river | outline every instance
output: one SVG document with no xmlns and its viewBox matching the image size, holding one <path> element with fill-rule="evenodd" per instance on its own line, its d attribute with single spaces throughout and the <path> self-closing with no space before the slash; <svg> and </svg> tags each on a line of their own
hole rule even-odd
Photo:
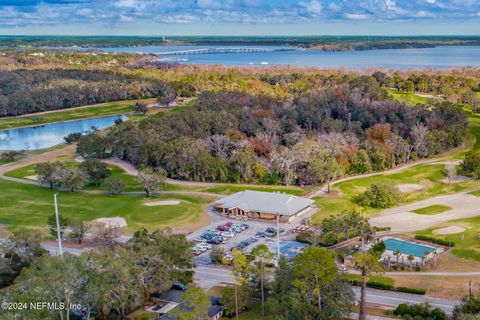
<svg viewBox="0 0 480 320">
<path fill-rule="evenodd" d="M 113 115 L 115 116 L 110 116 L 70 121 L 54 123 L 43 125 L 29 127 L 17 128 L 6 130 L 0 130 L 0 150 L 34 150 L 48 148 L 64 142 L 64 137 L 72 133 L 78 132 L 85 133 L 89 131 L 94 127 L 98 129 L 102 129 L 113 125 L 117 119 L 127 119 L 126 116 Z"/>
<path fill-rule="evenodd" d="M 229 66 L 249 66 L 287 65 L 307 67 L 364 69 L 371 67 L 379 67 L 389 69 L 413 69 L 430 67 L 436 69 L 470 66 L 480 67 L 480 46 L 438 46 L 434 48 L 369 50 L 363 51 L 334 51 L 330 52 L 314 50 L 298 50 L 282 51 L 282 49 L 293 49 L 288 47 L 272 46 L 199 46 L 149 46 L 129 47 L 99 48 L 104 51 L 113 52 L 146 53 L 157 54 L 162 60 L 188 64 L 217 64 Z M 271 49 L 274 51 L 256 52 L 244 52 L 238 53 L 230 52 L 222 53 L 220 49 L 233 49 L 236 48 L 243 49 L 247 48 L 265 50 Z M 209 49 L 210 53 L 182 54 L 181 51 L 200 49 Z M 173 50 L 180 53 L 171 55 Z M 168 51 L 171 54 L 162 54 Z"/>
</svg>

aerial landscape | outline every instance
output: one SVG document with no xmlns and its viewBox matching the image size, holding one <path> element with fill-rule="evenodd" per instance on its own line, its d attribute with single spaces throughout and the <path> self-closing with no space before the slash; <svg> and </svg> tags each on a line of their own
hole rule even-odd
<svg viewBox="0 0 480 320">
<path fill-rule="evenodd" d="M 202 320 L 206 319 L 335 320 L 480 320 L 480 33 L 480 1 L 432 0 L 409 1 L 381 0 L 233 1 L 67 0 L 0 1 L 0 319 L 123 319 Z"/>
</svg>

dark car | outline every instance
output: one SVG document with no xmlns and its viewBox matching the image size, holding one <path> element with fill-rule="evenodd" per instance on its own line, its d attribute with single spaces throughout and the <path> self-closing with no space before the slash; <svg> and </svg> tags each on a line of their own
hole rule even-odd
<svg viewBox="0 0 480 320">
<path fill-rule="evenodd" d="M 215 244 L 215 245 L 223 243 L 222 242 L 222 240 L 217 238 L 212 238 L 208 240 L 207 243 L 210 244 Z"/>
<path fill-rule="evenodd" d="M 174 283 L 171 288 L 172 289 L 176 290 L 180 290 L 184 291 L 187 290 L 187 287 L 184 285 L 180 283 Z"/>
<path fill-rule="evenodd" d="M 217 229 L 219 231 L 223 231 L 221 232 L 225 231 L 228 231 L 230 228 L 226 226 L 218 226 Z"/>
<path fill-rule="evenodd" d="M 241 226 L 242 226 L 246 229 L 245 230 L 249 229 L 249 225 L 244 223 L 242 223 Z"/>
</svg>

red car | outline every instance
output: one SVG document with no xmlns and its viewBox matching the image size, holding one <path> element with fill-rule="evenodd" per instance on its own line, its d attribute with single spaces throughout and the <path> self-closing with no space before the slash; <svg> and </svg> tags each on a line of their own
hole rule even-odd
<svg viewBox="0 0 480 320">
<path fill-rule="evenodd" d="M 233 224 L 232 222 L 228 222 L 224 224 L 226 225 L 225 226 L 229 228 L 231 228 Z"/>
<path fill-rule="evenodd" d="M 225 226 L 218 226 L 217 229 L 219 231 L 228 231 L 229 229 L 229 227 Z"/>
</svg>

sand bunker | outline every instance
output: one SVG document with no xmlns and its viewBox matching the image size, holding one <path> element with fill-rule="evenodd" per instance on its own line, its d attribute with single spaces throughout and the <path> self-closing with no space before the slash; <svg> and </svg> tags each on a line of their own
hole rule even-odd
<svg viewBox="0 0 480 320">
<path fill-rule="evenodd" d="M 455 234 L 460 233 L 465 231 L 465 228 L 457 226 L 449 226 L 451 227 L 447 227 L 439 229 L 434 230 L 433 233 L 436 234 L 442 235 Z"/>
<path fill-rule="evenodd" d="M 36 175 L 32 175 L 30 176 L 26 176 L 25 179 L 33 180 L 37 181 L 38 180 L 38 176 Z"/>
<path fill-rule="evenodd" d="M 471 178 L 461 175 L 457 175 L 451 179 L 450 183 L 458 183 L 466 181 L 471 179 Z M 445 178 L 440 181 L 446 184 L 448 184 L 449 183 L 448 178 Z"/>
<path fill-rule="evenodd" d="M 93 221 L 104 224 L 105 226 L 109 228 L 112 227 L 120 227 L 118 228 L 126 227 L 127 225 L 126 221 L 124 218 L 120 217 L 113 217 L 109 218 L 99 218 Z"/>
<path fill-rule="evenodd" d="M 396 185 L 396 186 L 401 192 L 408 193 L 424 190 L 425 186 L 418 184 L 398 184 L 400 185 Z"/>
<path fill-rule="evenodd" d="M 158 201 L 148 202 L 144 203 L 145 206 L 152 206 L 169 205 L 176 205 L 180 204 L 180 201 L 176 200 L 160 200 L 162 201 Z"/>
</svg>

